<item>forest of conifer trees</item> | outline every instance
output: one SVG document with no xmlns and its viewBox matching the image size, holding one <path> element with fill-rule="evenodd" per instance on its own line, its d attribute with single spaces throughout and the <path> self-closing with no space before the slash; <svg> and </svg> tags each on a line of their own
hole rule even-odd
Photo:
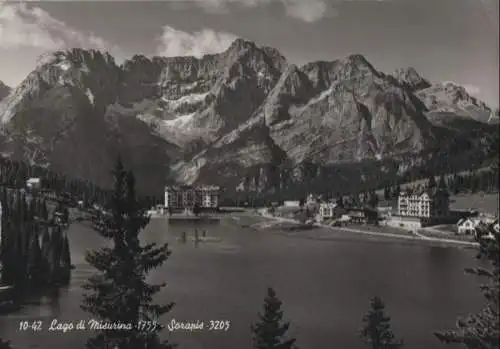
<svg viewBox="0 0 500 349">
<path fill-rule="evenodd" d="M 27 195 L 20 191 L 9 190 L 4 187 L 1 192 L 2 218 L 2 233 L 0 247 L 0 260 L 2 267 L 1 282 L 23 290 L 32 286 L 50 286 L 63 284 L 69 281 L 71 266 L 71 259 L 68 239 L 61 224 L 55 223 L 53 217 L 50 213 L 45 200 Z"/>
<path fill-rule="evenodd" d="M 37 166 L 30 166 L 25 163 L 10 160 L 2 157 L 0 161 L 0 200 L 2 213 L 0 243 L 0 283 L 13 286 L 17 290 L 23 291 L 33 286 L 42 287 L 51 287 L 67 283 L 70 277 L 71 265 L 71 258 L 68 238 L 65 232 L 69 223 L 68 206 L 75 205 L 76 200 L 80 200 L 87 204 L 105 202 L 108 192 L 85 180 L 73 179 L 53 171 Z M 27 178 L 40 178 L 42 186 L 38 192 L 27 192 L 25 189 Z M 55 218 L 62 217 L 62 221 Z"/>
<path fill-rule="evenodd" d="M 40 178 L 43 191 L 60 198 L 64 193 L 75 199 L 81 200 L 87 203 L 91 202 L 96 203 L 105 203 L 109 191 L 99 187 L 87 180 L 71 178 L 57 172 L 38 166 L 31 166 L 23 162 L 14 161 L 0 156 L 0 186 L 13 189 L 20 189 L 25 188 L 27 179 L 32 178 Z"/>
</svg>

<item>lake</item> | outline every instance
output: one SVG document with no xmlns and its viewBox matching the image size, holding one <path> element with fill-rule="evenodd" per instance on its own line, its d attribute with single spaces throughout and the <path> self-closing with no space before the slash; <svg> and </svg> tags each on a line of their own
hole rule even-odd
<svg viewBox="0 0 500 349">
<path fill-rule="evenodd" d="M 241 227 L 230 219 L 202 227 L 214 241 L 195 244 L 189 240 L 184 244 L 179 238 L 184 231 L 193 236 L 193 227 L 179 225 L 169 226 L 164 219 L 154 219 L 143 234 L 144 241 L 170 242 L 172 255 L 163 267 L 153 272 L 150 278 L 151 282 L 167 281 L 167 286 L 158 297 L 158 302 L 176 302 L 174 310 L 163 318 L 161 322 L 168 323 L 172 318 L 185 321 L 230 320 L 231 326 L 228 332 L 164 332 L 165 337 L 171 339 L 185 349 L 251 348 L 250 326 L 261 310 L 267 287 L 272 286 L 282 301 L 285 318 L 291 322 L 290 334 L 297 338 L 297 344 L 303 349 L 360 349 L 365 347 L 357 334 L 364 312 L 368 309 L 370 296 L 379 295 L 385 300 L 396 336 L 404 338 L 407 349 L 454 348 L 441 345 L 432 334 L 432 330 L 453 327 L 457 315 L 479 310 L 483 302 L 476 277 L 464 275 L 463 268 L 476 265 L 475 251 L 451 247 L 438 247 L 419 242 L 383 239 L 319 229 L 312 231 L 293 233 L 274 231 L 258 231 Z M 103 241 L 93 230 L 80 225 L 73 225 L 69 232 L 74 270 L 70 286 L 60 291 L 58 296 L 48 295 L 27 301 L 25 306 L 18 313 L 0 317 L 0 337 L 11 340 L 16 349 L 36 348 L 51 349 L 83 348 L 90 331 L 62 333 L 19 331 L 19 322 L 26 320 L 43 320 L 45 329 L 54 318 L 64 321 L 75 321 L 91 318 L 79 308 L 82 297 L 81 285 L 94 272 L 84 261 L 85 251 L 105 245 Z M 253 218 L 241 217 L 240 222 L 249 223 Z"/>
</svg>

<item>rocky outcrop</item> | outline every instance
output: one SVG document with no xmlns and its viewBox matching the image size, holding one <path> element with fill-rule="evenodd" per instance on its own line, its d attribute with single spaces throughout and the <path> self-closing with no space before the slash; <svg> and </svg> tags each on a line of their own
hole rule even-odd
<svg viewBox="0 0 500 349">
<path fill-rule="evenodd" d="M 413 92 L 425 89 L 431 86 L 431 83 L 420 76 L 414 68 L 410 67 L 405 69 L 398 69 L 392 76 L 404 87 L 408 89 Z"/>
<path fill-rule="evenodd" d="M 0 82 L 0 101 L 1 101 L 10 93 L 11 89 L 10 87 L 6 85 L 1 81 Z"/>
<path fill-rule="evenodd" d="M 458 120 L 474 120 L 484 123 L 489 121 L 492 110 L 484 103 L 473 97 L 468 94 L 465 88 L 456 84 L 451 82 L 446 83 L 438 83 L 416 92 L 416 96 L 424 103 L 428 111 L 427 115 L 430 121 L 438 125 L 450 125 L 454 123 Z"/>
</svg>

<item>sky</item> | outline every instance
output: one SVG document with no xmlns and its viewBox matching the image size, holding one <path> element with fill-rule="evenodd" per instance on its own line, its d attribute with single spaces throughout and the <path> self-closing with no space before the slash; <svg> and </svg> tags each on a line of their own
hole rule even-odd
<svg viewBox="0 0 500 349">
<path fill-rule="evenodd" d="M 413 67 L 425 78 L 433 82 L 451 81 L 463 85 L 470 93 L 493 107 L 499 106 L 499 0 L 174 0 L 152 1 L 42 1 L 18 2 L 0 0 L 0 80 L 12 87 L 20 83 L 36 66 L 38 59 L 49 52 L 72 47 L 95 48 L 109 51 L 120 62 L 135 54 L 172 56 L 205 54 L 223 51 L 238 36 L 263 45 L 275 47 L 293 63 L 300 64 L 316 60 L 334 60 L 356 53 L 363 54 L 378 70 L 389 73 L 399 68 Z"/>
</svg>

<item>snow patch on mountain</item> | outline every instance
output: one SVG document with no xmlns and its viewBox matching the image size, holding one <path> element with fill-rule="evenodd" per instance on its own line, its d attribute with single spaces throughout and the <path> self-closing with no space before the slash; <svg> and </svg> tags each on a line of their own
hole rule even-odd
<svg viewBox="0 0 500 349">
<path fill-rule="evenodd" d="M 166 102 L 170 110 L 176 110 L 182 107 L 187 105 L 198 104 L 204 102 L 208 94 L 208 92 L 205 93 L 194 93 L 187 95 L 181 97 L 177 99 L 167 99 L 166 97 L 162 97 L 162 101 Z"/>
<path fill-rule="evenodd" d="M 180 115 L 173 119 L 167 120 L 163 120 L 162 122 L 168 127 L 185 128 L 189 127 L 190 123 L 191 125 L 196 114 L 197 113 L 190 113 L 188 114 Z"/>
<path fill-rule="evenodd" d="M 92 105 L 94 104 L 94 96 L 91 91 L 91 90 L 87 88 L 86 92 L 86 96 L 87 96 L 89 100 Z"/>
<path fill-rule="evenodd" d="M 181 162 L 172 168 L 172 172 L 175 173 L 176 177 L 179 182 L 187 184 L 191 184 L 195 182 L 198 178 L 200 171 L 207 163 L 207 158 L 202 156 L 197 156 L 197 158 L 189 162 L 190 163 Z"/>
<path fill-rule="evenodd" d="M 66 61 L 63 61 L 59 63 L 58 62 L 57 67 L 64 71 L 67 71 L 72 68 L 72 67 L 71 63 Z"/>
<path fill-rule="evenodd" d="M 261 122 L 262 122 L 262 119 L 258 117 L 255 117 L 247 121 L 247 123 L 240 125 L 235 129 L 228 133 L 222 137 L 215 143 L 212 146 L 215 148 L 220 148 L 226 145 L 236 141 L 241 135 L 243 132 L 251 128 Z"/>
</svg>

